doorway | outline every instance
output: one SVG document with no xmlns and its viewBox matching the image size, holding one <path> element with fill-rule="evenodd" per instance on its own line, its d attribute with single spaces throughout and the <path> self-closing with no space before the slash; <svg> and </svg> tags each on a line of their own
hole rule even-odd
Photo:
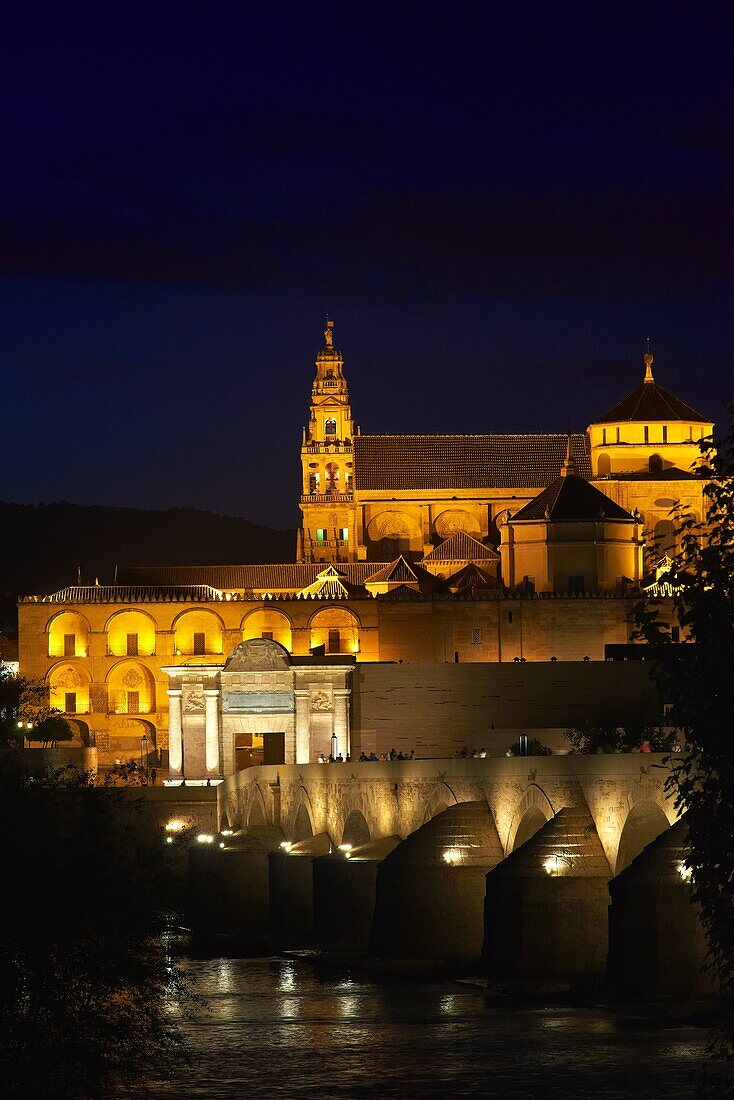
<svg viewBox="0 0 734 1100">
<path fill-rule="evenodd" d="M 263 750 L 263 765 L 285 764 L 285 732 L 267 732 L 262 734 Z"/>
</svg>

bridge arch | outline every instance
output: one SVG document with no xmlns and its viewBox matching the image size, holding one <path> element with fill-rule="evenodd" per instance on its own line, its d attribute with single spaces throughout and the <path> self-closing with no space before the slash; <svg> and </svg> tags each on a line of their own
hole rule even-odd
<svg viewBox="0 0 734 1100">
<path fill-rule="evenodd" d="M 615 866 L 615 875 L 624 870 L 639 855 L 644 848 L 669 827 L 670 823 L 664 811 L 656 801 L 647 799 L 636 802 L 630 809 L 621 832 Z"/>
<path fill-rule="evenodd" d="M 442 781 L 435 787 L 427 801 L 422 824 L 424 824 L 453 805 L 457 804 L 458 800 L 454 792 L 450 786 Z"/>
<path fill-rule="evenodd" d="M 511 821 L 504 852 L 508 854 L 528 840 L 555 814 L 555 810 L 550 800 L 543 790 L 536 784 L 531 784 L 526 790 L 516 808 Z"/>
<path fill-rule="evenodd" d="M 255 784 L 252 789 L 246 816 L 246 824 L 248 828 L 254 828 L 263 827 L 268 824 L 267 812 L 262 792 L 259 786 Z"/>
<path fill-rule="evenodd" d="M 301 787 L 298 792 L 293 804 L 289 817 L 287 836 L 293 843 L 313 837 L 316 833 L 315 820 L 311 800 L 305 788 Z"/>
<path fill-rule="evenodd" d="M 341 844 L 349 844 L 353 847 L 358 847 L 362 845 L 370 843 L 372 838 L 368 823 L 362 811 L 357 809 L 353 809 L 347 815 L 343 826 Z"/>
</svg>

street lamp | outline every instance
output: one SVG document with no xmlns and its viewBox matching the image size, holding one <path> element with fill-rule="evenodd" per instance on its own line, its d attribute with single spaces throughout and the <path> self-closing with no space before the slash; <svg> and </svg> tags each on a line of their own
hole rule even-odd
<svg viewBox="0 0 734 1100">
<path fill-rule="evenodd" d="M 141 781 L 143 785 L 148 785 L 149 777 L 149 770 L 148 751 L 149 743 L 147 735 L 144 733 L 141 739 L 140 748 L 140 763 Z"/>
</svg>

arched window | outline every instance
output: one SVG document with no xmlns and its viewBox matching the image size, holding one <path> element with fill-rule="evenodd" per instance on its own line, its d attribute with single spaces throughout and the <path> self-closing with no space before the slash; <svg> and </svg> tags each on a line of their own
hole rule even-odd
<svg viewBox="0 0 734 1100">
<path fill-rule="evenodd" d="M 328 493 L 337 493 L 339 490 L 339 466 L 335 463 L 331 462 L 326 465 L 325 472 L 325 491 Z"/>
<path fill-rule="evenodd" d="M 599 456 L 598 463 L 598 476 L 603 477 L 609 476 L 611 472 L 611 457 L 605 453 Z"/>
<path fill-rule="evenodd" d="M 648 463 L 649 473 L 661 473 L 663 469 L 663 458 L 658 454 L 654 454 L 649 457 Z"/>
<path fill-rule="evenodd" d="M 130 661 L 122 661 L 111 669 L 107 678 L 110 714 L 146 714 L 155 712 L 155 685 L 149 669 L 138 662 Z"/>
<path fill-rule="evenodd" d="M 336 436 L 337 430 L 337 420 L 333 418 L 329 418 L 325 420 L 325 436 Z"/>
<path fill-rule="evenodd" d="M 359 624 L 355 616 L 345 608 L 328 608 L 315 614 L 311 621 L 311 648 L 323 645 L 327 653 L 351 653 L 355 654 L 359 652 Z"/>
</svg>

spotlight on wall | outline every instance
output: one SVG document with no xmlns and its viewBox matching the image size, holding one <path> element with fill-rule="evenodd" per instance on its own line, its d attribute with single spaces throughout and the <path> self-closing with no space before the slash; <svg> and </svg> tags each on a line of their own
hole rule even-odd
<svg viewBox="0 0 734 1100">
<path fill-rule="evenodd" d="M 450 865 L 456 865 L 460 860 L 460 852 L 456 847 L 447 849 L 443 853 L 443 858 L 446 863 Z"/>
<path fill-rule="evenodd" d="M 202 833 L 197 835 L 197 841 L 201 844 L 209 844 L 213 843 L 214 839 L 213 835 L 204 833 Z"/>
<path fill-rule="evenodd" d="M 692 868 L 686 864 L 684 860 L 678 861 L 677 870 L 682 880 L 687 883 L 691 881 L 692 877 Z"/>
<path fill-rule="evenodd" d="M 338 850 L 347 856 L 351 853 L 352 849 L 352 845 L 349 843 L 343 843 L 338 846 Z"/>
<path fill-rule="evenodd" d="M 550 855 L 543 863 L 544 870 L 550 875 L 557 875 L 561 872 L 562 866 L 562 859 L 557 855 Z"/>
<path fill-rule="evenodd" d="M 165 831 L 170 833 L 174 833 L 182 831 L 185 827 L 185 823 L 177 818 L 166 823 L 165 827 Z"/>
</svg>

